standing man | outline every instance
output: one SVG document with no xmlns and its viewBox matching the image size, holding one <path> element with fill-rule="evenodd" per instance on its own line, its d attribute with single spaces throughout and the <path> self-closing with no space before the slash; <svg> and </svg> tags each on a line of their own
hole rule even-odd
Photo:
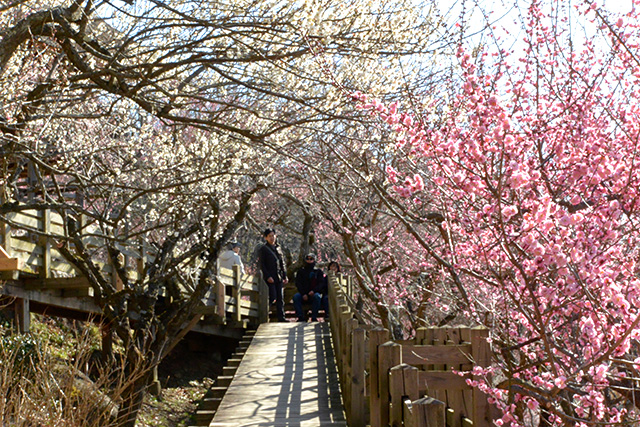
<svg viewBox="0 0 640 427">
<path fill-rule="evenodd" d="M 315 268 L 315 255 L 309 254 L 305 257 L 303 267 L 299 269 L 296 275 L 296 285 L 298 293 L 294 294 L 293 301 L 299 323 L 306 321 L 302 307 L 304 302 L 310 302 L 312 307 L 312 321 L 317 321 L 318 312 L 322 302 L 323 296 L 327 295 L 327 290 L 328 286 L 327 277 L 321 269 Z"/>
<path fill-rule="evenodd" d="M 260 266 L 264 280 L 267 284 L 269 288 L 269 302 L 273 303 L 275 300 L 277 313 L 278 321 L 285 322 L 283 295 L 283 287 L 288 281 L 284 264 L 284 259 L 280 248 L 276 241 L 276 235 L 275 230 L 271 228 L 267 228 L 263 234 L 266 243 L 260 247 L 259 254 Z"/>
</svg>

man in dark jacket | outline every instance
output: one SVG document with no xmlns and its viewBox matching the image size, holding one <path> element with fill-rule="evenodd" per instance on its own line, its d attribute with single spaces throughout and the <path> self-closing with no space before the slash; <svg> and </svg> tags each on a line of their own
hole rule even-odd
<svg viewBox="0 0 640 427">
<path fill-rule="evenodd" d="M 322 270 L 315 268 L 315 256 L 309 253 L 305 258 L 303 267 L 299 269 L 296 275 L 296 286 L 298 291 L 293 298 L 293 303 L 299 323 L 306 321 L 303 311 L 302 306 L 304 302 L 310 302 L 312 307 L 312 321 L 317 321 L 318 312 L 321 305 L 323 297 L 327 295 L 328 282 L 327 277 Z"/>
<path fill-rule="evenodd" d="M 260 266 L 264 280 L 267 284 L 269 288 L 269 303 L 276 302 L 276 307 L 278 320 L 282 322 L 286 321 L 284 312 L 283 293 L 283 287 L 288 281 L 284 264 L 284 259 L 280 248 L 276 241 L 276 234 L 274 229 L 268 228 L 262 233 L 266 243 L 260 247 L 259 254 Z"/>
</svg>

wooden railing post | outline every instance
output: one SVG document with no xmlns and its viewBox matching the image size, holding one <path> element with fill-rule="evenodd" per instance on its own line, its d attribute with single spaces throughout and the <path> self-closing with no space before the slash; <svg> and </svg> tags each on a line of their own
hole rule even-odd
<svg viewBox="0 0 640 427">
<path fill-rule="evenodd" d="M 369 343 L 370 365 L 369 381 L 370 387 L 370 421 L 371 427 L 382 427 L 382 417 L 380 407 L 380 394 L 378 378 L 380 369 L 379 364 L 379 358 L 378 347 L 389 340 L 390 334 L 388 330 L 381 328 L 376 328 L 369 331 Z"/>
<path fill-rule="evenodd" d="M 418 389 L 418 368 L 405 364 L 400 364 L 390 368 L 389 379 L 389 385 L 391 401 L 390 422 L 393 427 L 402 427 L 405 416 L 403 414 L 403 403 L 406 398 L 412 401 L 419 398 Z"/>
<path fill-rule="evenodd" d="M 240 287 L 242 276 L 241 278 L 242 273 L 239 265 L 233 265 L 233 281 L 232 296 L 236 302 L 236 310 L 234 318 L 236 322 L 240 323 L 242 319 L 241 312 L 241 292 Z"/>
<path fill-rule="evenodd" d="M 139 253 L 138 251 L 139 258 L 136 262 L 136 267 L 139 281 L 143 278 L 146 264 L 146 254 L 147 256 L 145 241 L 143 238 L 139 238 L 138 242 L 139 248 Z"/>
<path fill-rule="evenodd" d="M 40 236 L 38 240 L 40 245 L 42 246 L 43 253 L 42 257 L 42 268 L 38 271 L 40 279 L 46 279 L 51 277 L 51 246 L 50 239 L 46 236 Z M 51 226 L 51 211 L 47 209 L 40 210 L 40 230 L 45 234 L 49 234 Z"/>
<path fill-rule="evenodd" d="M 18 257 L 12 257 L 10 254 L 14 253 L 13 241 L 11 233 L 11 227 L 7 224 L 3 222 L 0 222 L 0 279 L 13 280 L 18 279 L 18 271 L 25 265 L 22 259 Z M 0 193 L 0 204 L 1 204 L 7 201 L 5 198 L 3 193 Z"/>
<path fill-rule="evenodd" d="M 216 276 L 214 283 L 214 294 L 216 297 L 216 313 L 220 318 L 223 322 L 226 318 L 225 305 L 226 294 L 225 296 L 225 286 Z"/>
<path fill-rule="evenodd" d="M 124 289 L 124 284 L 117 271 L 115 260 L 112 260 L 111 265 L 112 270 L 111 272 L 111 276 L 112 284 L 116 291 L 120 291 Z M 122 258 L 121 262 L 124 262 L 123 254 L 117 255 Z"/>
<path fill-rule="evenodd" d="M 257 283 L 258 287 L 259 311 L 259 318 L 258 320 L 260 324 L 268 322 L 269 314 L 269 295 L 267 285 L 264 281 L 262 277 L 262 273 L 258 273 L 255 279 Z"/>
<path fill-rule="evenodd" d="M 367 422 L 366 411 L 365 386 L 365 361 L 366 331 L 361 328 L 355 328 L 352 333 L 351 360 L 351 394 L 350 398 L 351 402 L 350 409 L 351 414 L 350 427 L 365 427 Z"/>
<path fill-rule="evenodd" d="M 11 231 L 9 225 L 5 223 L 0 223 L 0 237 L 2 240 L 1 242 L 3 247 L 6 251 L 7 253 L 11 253 L 12 249 L 12 242 Z"/>
<path fill-rule="evenodd" d="M 0 222 L 0 243 L 5 251 L 8 258 L 10 253 L 11 255 L 12 249 L 12 243 L 11 230 L 9 225 L 3 222 Z M 0 194 L 0 203 L 5 203 L 5 198 Z"/>
<path fill-rule="evenodd" d="M 131 262 L 130 252 L 131 248 L 128 243 L 124 243 L 123 246 L 125 246 L 127 250 L 122 254 L 123 256 L 123 264 L 125 271 L 129 271 L 129 266 Z M 125 236 L 129 237 L 129 227 L 128 223 L 124 223 L 124 230 Z M 126 275 L 124 276 L 128 278 L 128 274 L 124 274 Z"/>
<path fill-rule="evenodd" d="M 18 332 L 23 333 L 29 332 L 30 328 L 30 300 L 27 298 L 16 298 L 14 302 L 15 321 L 15 325 Z"/>
<path fill-rule="evenodd" d="M 482 367 L 487 367 L 490 363 L 490 348 L 487 341 L 488 335 L 488 330 L 483 327 L 475 327 L 470 330 L 471 335 L 472 355 L 475 365 Z M 490 407 L 486 395 L 476 387 L 473 390 L 473 423 L 474 427 L 487 427 L 491 425 Z M 474 380 L 483 380 L 479 376 L 474 376 Z"/>
<path fill-rule="evenodd" d="M 445 427 L 445 403 L 429 397 L 425 397 L 409 403 L 408 400 L 403 403 L 405 411 L 408 415 L 405 419 L 405 427 Z"/>
<path fill-rule="evenodd" d="M 389 382 L 391 368 L 401 363 L 401 345 L 391 341 L 388 341 L 378 347 L 378 381 L 380 416 L 380 426 L 387 426 L 390 421 L 390 402 L 391 404 Z"/>
<path fill-rule="evenodd" d="M 358 326 L 358 320 L 347 318 L 344 323 L 343 328 L 343 335 L 344 339 L 343 344 L 343 352 L 341 356 L 343 368 L 343 374 L 342 387 L 344 399 L 348 402 L 345 406 L 347 414 L 347 419 L 351 426 L 351 417 L 352 413 L 351 409 L 352 387 L 353 372 L 359 368 L 354 365 L 353 358 L 353 332 Z"/>
</svg>

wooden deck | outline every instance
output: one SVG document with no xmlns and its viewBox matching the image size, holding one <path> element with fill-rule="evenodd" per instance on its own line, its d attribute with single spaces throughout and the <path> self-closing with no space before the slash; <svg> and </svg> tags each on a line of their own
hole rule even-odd
<svg viewBox="0 0 640 427">
<path fill-rule="evenodd" d="M 341 399 L 338 375 L 334 359 L 328 323 L 309 323 L 267 323 L 260 325 L 212 421 L 210 426 L 257 426 L 292 427 L 347 426 Z"/>
</svg>

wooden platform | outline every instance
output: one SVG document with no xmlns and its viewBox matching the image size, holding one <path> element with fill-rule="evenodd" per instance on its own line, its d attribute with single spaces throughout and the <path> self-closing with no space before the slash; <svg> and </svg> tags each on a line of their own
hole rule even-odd
<svg viewBox="0 0 640 427">
<path fill-rule="evenodd" d="M 293 427 L 346 426 L 340 391 L 337 369 L 334 360 L 328 323 L 265 323 L 260 326 L 249 347 L 212 421 L 210 426 L 256 426 Z"/>
</svg>

